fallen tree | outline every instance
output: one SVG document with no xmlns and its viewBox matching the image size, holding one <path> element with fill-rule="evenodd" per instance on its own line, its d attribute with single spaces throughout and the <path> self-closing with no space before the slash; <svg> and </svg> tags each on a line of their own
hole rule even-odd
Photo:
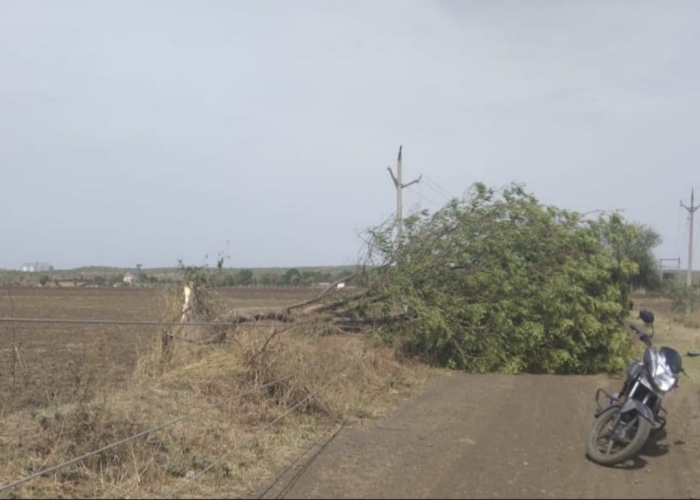
<svg viewBox="0 0 700 500">
<path fill-rule="evenodd" d="M 423 211 L 404 218 L 403 237 L 398 242 L 394 224 L 389 222 L 367 230 L 364 251 L 354 275 L 341 280 L 350 285 L 339 290 L 334 282 L 313 298 L 278 310 L 219 317 L 235 328 L 246 324 L 273 321 L 279 325 L 270 332 L 269 341 L 296 325 L 315 325 L 314 331 L 352 333 L 363 330 L 372 332 L 380 341 L 391 344 L 402 354 L 417 357 L 438 365 L 475 372 L 590 373 L 621 370 L 629 359 L 633 345 L 621 325 L 628 314 L 630 281 L 639 268 L 630 249 L 638 248 L 646 227 L 626 222 L 620 214 L 595 211 L 595 217 L 543 204 L 517 184 L 498 191 L 476 183 L 462 199 L 454 199 L 434 214 Z"/>
<path fill-rule="evenodd" d="M 619 214 L 598 214 L 595 218 L 543 204 L 518 185 L 498 191 L 477 183 L 462 200 L 454 199 L 436 213 L 420 212 L 405 219 L 403 240 L 397 242 L 391 222 L 367 231 L 366 252 L 351 282 L 357 286 L 342 291 L 326 290 L 317 298 L 288 308 L 288 313 L 321 315 L 343 332 L 370 325 L 379 339 L 394 344 L 401 353 L 420 357 L 438 365 L 478 372 L 587 373 L 619 370 L 629 358 L 631 344 L 621 325 L 628 314 L 629 280 L 638 270 L 623 250 L 638 236 L 639 227 L 626 222 Z"/>
</svg>

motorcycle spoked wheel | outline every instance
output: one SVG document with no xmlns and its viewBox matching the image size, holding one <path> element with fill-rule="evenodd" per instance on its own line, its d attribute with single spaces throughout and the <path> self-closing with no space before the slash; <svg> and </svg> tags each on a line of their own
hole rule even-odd
<svg viewBox="0 0 700 500">
<path fill-rule="evenodd" d="M 644 445 L 651 431 L 651 424 L 639 414 L 633 413 L 622 415 L 619 407 L 613 406 L 601 413 L 595 421 L 587 443 L 587 454 L 591 460 L 601 465 L 611 466 L 625 461 L 636 455 Z"/>
</svg>

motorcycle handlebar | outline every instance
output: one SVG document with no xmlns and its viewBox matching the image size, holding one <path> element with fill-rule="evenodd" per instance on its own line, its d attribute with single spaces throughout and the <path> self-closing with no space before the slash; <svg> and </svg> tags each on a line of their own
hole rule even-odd
<svg viewBox="0 0 700 500">
<path fill-rule="evenodd" d="M 629 325 L 632 331 L 638 336 L 640 340 L 646 344 L 650 344 L 651 343 L 651 339 L 653 336 L 653 332 L 651 336 L 645 333 L 640 331 L 637 327 L 631 324 Z"/>
</svg>

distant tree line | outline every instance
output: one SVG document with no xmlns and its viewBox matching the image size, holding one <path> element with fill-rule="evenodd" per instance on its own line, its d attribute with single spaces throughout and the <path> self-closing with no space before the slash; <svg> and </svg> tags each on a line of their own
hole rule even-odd
<svg viewBox="0 0 700 500">
<path fill-rule="evenodd" d="M 254 286 L 312 286 L 331 282 L 351 276 L 353 271 L 346 268 L 335 270 L 319 270 L 294 268 L 261 272 L 246 268 L 237 269 L 211 268 L 204 266 L 186 266 L 181 263 L 179 270 L 162 270 L 145 272 L 141 265 L 136 265 L 136 272 L 132 271 L 131 285 L 142 286 L 155 286 L 181 283 L 185 279 L 193 279 L 197 282 L 212 287 Z M 128 270 L 102 271 L 95 272 L 83 272 L 59 271 L 35 273 L 24 273 L 17 271 L 0 272 L 0 285 L 11 286 L 59 286 L 68 282 L 84 286 L 104 287 L 125 286 L 124 277 Z"/>
<path fill-rule="evenodd" d="M 300 270 L 296 268 L 290 268 L 284 272 L 270 271 L 262 273 L 256 274 L 250 269 L 242 269 L 235 271 L 223 271 L 209 275 L 207 282 L 210 286 L 250 286 L 257 285 L 280 286 L 311 286 L 322 283 L 328 283 L 352 275 L 352 271 L 346 269 L 334 273 L 330 271 Z"/>
</svg>

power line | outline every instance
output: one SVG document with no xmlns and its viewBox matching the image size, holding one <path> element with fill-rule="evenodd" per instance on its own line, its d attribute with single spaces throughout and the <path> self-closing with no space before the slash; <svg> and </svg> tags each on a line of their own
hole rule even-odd
<svg viewBox="0 0 700 500">
<path fill-rule="evenodd" d="M 429 189 L 435 194 L 441 198 L 439 199 L 448 200 L 451 198 L 449 196 L 437 189 L 429 183 L 425 183 L 425 186 Z"/>
<path fill-rule="evenodd" d="M 684 227 L 677 254 L 681 255 L 681 249 L 688 246 L 687 245 L 688 227 L 689 216 L 686 216 L 685 219 L 684 224 L 683 222 Z M 684 259 L 688 256 L 685 256 L 681 258 Z M 685 260 L 682 261 L 685 263 Z"/>
<path fill-rule="evenodd" d="M 424 195 L 416 191 L 412 188 L 408 188 L 411 192 L 420 198 L 421 198 L 436 206 L 436 207 L 440 208 L 443 206 L 439 203 L 438 203 Z"/>
<path fill-rule="evenodd" d="M 661 279 L 663 282 L 664 270 L 671 269 L 680 269 L 680 257 L 677 258 L 659 258 L 660 281 Z M 675 262 L 677 266 L 673 267 L 664 266 L 664 262 Z"/>
<path fill-rule="evenodd" d="M 698 239 L 700 236 L 700 231 L 696 232 L 695 232 L 694 236 L 694 240 L 693 247 L 696 248 L 698 243 Z"/>
<path fill-rule="evenodd" d="M 427 174 L 424 174 L 426 179 L 429 183 L 434 185 L 439 190 L 446 194 L 447 196 L 452 197 L 451 193 L 439 183 L 437 181 Z"/>
<path fill-rule="evenodd" d="M 448 191 L 448 190 L 444 188 L 436 181 L 430 177 L 426 174 L 423 174 L 426 179 L 428 182 L 428 184 L 432 184 L 446 196 L 451 199 L 455 197 Z"/>
<path fill-rule="evenodd" d="M 234 321 L 228 322 L 184 322 L 162 321 L 124 320 L 98 320 L 76 319 L 42 318 L 26 318 L 0 317 L 0 323 L 40 323 L 63 324 L 79 324 L 102 325 L 135 325 L 158 326 L 261 326 L 276 326 L 283 322 L 265 322 L 261 321 L 257 322 L 238 322 Z"/>
<path fill-rule="evenodd" d="M 174 419 L 103 447 L 57 465 L 30 475 L 26 477 L 7 484 L 0 487 L 0 492 L 2 492 L 24 483 L 81 461 L 85 459 L 125 443 L 129 442 L 166 427 L 201 414 L 205 412 L 235 401 L 244 397 L 255 393 L 263 389 L 292 378 L 296 374 L 292 374 L 281 378 L 254 389 L 244 392 L 226 400 L 213 404 L 191 413 Z"/>
<path fill-rule="evenodd" d="M 677 232 L 675 250 L 677 255 L 680 255 L 680 248 L 681 230 L 682 212 L 682 208 L 683 207 L 679 206 L 678 211 L 677 222 L 678 220 L 677 228 Z"/>
<path fill-rule="evenodd" d="M 681 199 L 680 206 L 687 210 L 689 214 L 689 237 L 687 271 L 687 287 L 690 289 L 692 285 L 692 270 L 693 248 L 693 235 L 694 213 L 700 206 L 694 206 L 694 189 L 691 189 L 691 197 L 690 206 L 685 205 Z M 686 306 L 686 313 L 690 313 L 692 310 L 692 305 L 690 299 Z"/>
<path fill-rule="evenodd" d="M 230 450 L 222 455 L 216 460 L 194 476 L 188 479 L 185 483 L 169 492 L 164 498 L 170 498 L 174 495 L 195 481 L 205 473 L 215 466 L 228 456 L 237 451 L 244 445 L 250 441 L 263 431 L 281 420 L 290 414 L 300 406 L 309 400 L 314 397 L 324 389 L 340 378 L 347 376 L 350 370 L 349 370 L 334 377 L 319 389 L 312 393 L 302 400 L 291 407 L 283 414 L 267 424 L 266 424 L 253 434 Z"/>
<path fill-rule="evenodd" d="M 310 451 L 315 447 L 325 438 L 325 442 L 321 445 L 282 489 L 274 498 L 282 498 L 295 485 L 298 480 L 308 469 L 313 462 L 337 436 L 343 430 L 348 419 L 345 417 L 337 428 L 329 437 L 323 436 L 307 449 L 305 450 L 280 473 L 277 477 L 257 498 L 261 499 L 269 492 L 270 492 L 294 466 L 300 460 Z"/>
</svg>

